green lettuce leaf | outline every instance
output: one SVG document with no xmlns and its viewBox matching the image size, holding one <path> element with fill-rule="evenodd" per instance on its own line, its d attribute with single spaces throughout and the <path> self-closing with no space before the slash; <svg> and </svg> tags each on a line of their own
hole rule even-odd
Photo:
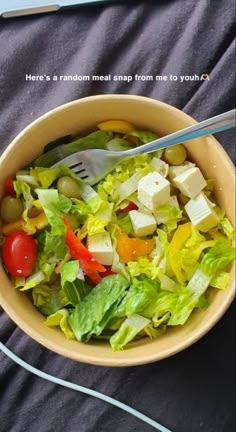
<svg viewBox="0 0 236 432">
<path fill-rule="evenodd" d="M 85 223 L 86 220 L 88 216 L 91 212 L 91 209 L 88 204 L 87 205 L 84 201 L 77 199 L 73 198 L 71 199 L 72 203 L 72 208 L 71 206 L 70 212 L 71 214 L 77 216 L 81 224 Z"/>
<path fill-rule="evenodd" d="M 158 280 L 154 281 L 144 276 L 132 279 L 131 285 L 120 305 L 117 311 L 118 316 L 123 317 L 121 316 L 126 316 L 130 317 L 135 313 L 139 313 L 143 315 L 143 310 L 150 304 L 156 301 L 158 295 L 159 285 Z"/>
<path fill-rule="evenodd" d="M 48 316 L 46 320 L 45 319 L 45 323 L 48 327 L 55 326 L 60 326 L 60 328 L 64 334 L 67 339 L 75 339 L 75 337 L 69 326 L 68 321 L 69 313 L 67 309 L 63 308 Z"/>
<path fill-rule="evenodd" d="M 202 259 L 200 264 L 200 268 L 202 272 L 209 276 L 213 277 L 216 273 L 223 270 L 235 259 L 236 253 L 235 248 L 231 246 L 230 242 L 223 238 L 219 238 L 216 243 L 209 251 L 205 253 Z"/>
<path fill-rule="evenodd" d="M 32 291 L 33 303 L 40 312 L 45 315 L 50 315 L 54 313 L 66 305 L 70 304 L 68 300 L 65 295 L 65 294 L 60 285 L 60 283 L 56 283 L 49 285 L 44 284 L 40 284 L 33 288 Z"/>
<path fill-rule="evenodd" d="M 130 275 L 134 277 L 136 276 L 145 275 L 149 278 L 153 280 L 157 278 L 159 275 L 159 270 L 160 272 L 158 265 L 159 261 L 158 258 L 154 258 L 150 261 L 147 257 L 141 256 L 139 257 L 138 257 L 137 261 L 130 261 L 128 264 L 128 268 Z"/>
<path fill-rule="evenodd" d="M 114 315 L 115 312 L 119 304 L 124 296 L 129 284 L 128 280 L 123 275 L 113 275 L 103 278 L 102 281 L 76 306 L 69 319 L 69 324 L 78 340 L 84 342 L 88 342 L 93 335 L 97 336 L 101 334 L 103 330 Z"/>
<path fill-rule="evenodd" d="M 136 314 L 134 314 L 123 322 L 119 329 L 110 339 L 110 343 L 113 351 L 118 351 L 123 349 L 125 345 L 134 339 L 150 322 L 148 319 L 143 317 L 143 316 Z"/>
<path fill-rule="evenodd" d="M 34 168 L 30 169 L 30 175 L 36 180 L 40 188 L 46 189 L 50 187 L 61 175 L 61 171 L 59 167 L 53 168 L 34 167 L 36 168 Z"/>
<path fill-rule="evenodd" d="M 49 142 L 44 148 L 43 153 L 45 153 L 50 150 L 54 149 L 60 145 L 65 144 L 67 144 L 72 141 L 72 139 L 71 135 L 64 135 L 66 136 L 58 137 L 58 138 L 54 140 Z"/>
<path fill-rule="evenodd" d="M 100 233 L 105 232 L 105 227 L 107 224 L 107 222 L 98 218 L 95 216 L 90 214 L 87 219 L 85 225 L 82 229 L 85 230 L 88 235 L 91 235 Z"/>
<path fill-rule="evenodd" d="M 79 304 L 86 296 L 91 291 L 92 287 L 85 281 L 78 278 L 79 266 L 79 262 L 76 260 L 72 260 L 63 264 L 61 271 L 61 284 L 67 299 L 73 305 Z"/>
<path fill-rule="evenodd" d="M 133 136 L 138 138 L 138 145 L 143 144 L 145 144 L 154 140 L 158 138 L 158 136 L 154 133 L 150 131 L 142 130 L 135 130 L 128 133 L 127 136 Z"/>
<path fill-rule="evenodd" d="M 61 260 L 65 257 L 66 253 L 66 250 L 65 239 L 63 235 L 54 235 L 49 231 L 44 231 L 43 233 L 39 235 L 37 239 L 39 247 L 40 263 L 46 262 L 49 261 L 56 261 Z"/>
<path fill-rule="evenodd" d="M 158 225 L 163 224 L 167 227 L 167 232 L 170 233 L 177 228 L 177 224 L 180 219 L 181 219 L 182 215 L 182 211 L 178 210 L 176 207 L 169 205 L 165 205 L 160 207 L 157 211 L 155 211 L 154 215 Z"/>
<path fill-rule="evenodd" d="M 223 271 L 219 271 L 221 272 L 216 273 L 211 280 L 210 283 L 211 286 L 218 289 L 224 290 L 227 286 L 229 282 L 230 277 L 230 273 Z"/>
<path fill-rule="evenodd" d="M 63 236 L 65 232 L 65 226 L 62 219 L 62 215 L 60 211 L 60 199 L 58 191 L 55 189 L 36 189 L 37 194 L 41 205 L 46 215 L 48 222 L 51 226 L 51 232 L 53 236 Z"/>
<path fill-rule="evenodd" d="M 99 130 L 91 133 L 88 135 L 72 142 L 68 144 L 63 144 L 57 147 L 52 149 L 41 155 L 32 162 L 30 166 L 37 167 L 49 167 L 59 162 L 64 158 L 76 152 L 88 149 L 98 148 L 101 149 L 105 149 L 108 142 L 112 137 L 112 132 L 104 131 Z"/>
<path fill-rule="evenodd" d="M 124 151 L 133 148 L 133 145 L 126 140 L 122 138 L 113 138 L 112 140 L 108 141 L 108 143 L 106 145 L 106 149 L 110 151 Z"/>
<path fill-rule="evenodd" d="M 123 232 L 128 235 L 133 233 L 133 228 L 132 223 L 130 218 L 129 213 L 123 215 L 122 214 L 117 217 L 116 220 L 116 224 L 120 229 Z"/>
<path fill-rule="evenodd" d="M 207 275 L 200 270 L 202 269 L 197 269 L 193 276 L 186 287 L 183 287 L 179 294 L 176 302 L 172 310 L 172 314 L 169 321 L 168 320 L 168 325 L 182 325 L 186 322 L 193 310 L 197 306 L 199 299 L 204 293 L 207 289 L 209 285 L 211 278 Z"/>
<path fill-rule="evenodd" d="M 24 204 L 24 210 L 22 216 L 22 217 L 25 222 L 24 227 L 24 231 L 25 231 L 29 234 L 34 234 L 35 232 L 35 227 L 31 225 L 30 220 L 28 216 L 29 211 L 32 207 L 33 202 L 35 199 L 33 195 L 33 189 L 32 191 L 30 185 L 25 182 L 18 180 L 14 182 L 14 188 L 16 192 L 17 197 L 23 196 Z"/>
<path fill-rule="evenodd" d="M 200 296 L 196 305 L 196 308 L 201 309 L 199 310 L 203 310 L 206 309 L 209 305 L 209 303 L 205 295 L 203 294 L 204 295 Z"/>
<path fill-rule="evenodd" d="M 235 230 L 228 218 L 223 218 L 220 222 L 220 226 L 223 232 L 227 237 L 231 241 L 235 234 Z"/>
</svg>

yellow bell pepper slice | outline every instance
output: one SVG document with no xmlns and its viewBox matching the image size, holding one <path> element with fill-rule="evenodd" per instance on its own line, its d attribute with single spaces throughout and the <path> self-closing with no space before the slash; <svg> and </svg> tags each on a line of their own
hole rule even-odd
<svg viewBox="0 0 236 432">
<path fill-rule="evenodd" d="M 48 222 L 46 216 L 44 212 L 41 212 L 39 215 L 33 218 L 29 218 L 29 223 L 32 229 L 31 235 L 32 234 L 33 234 L 38 230 L 40 230 L 44 228 L 48 225 Z M 26 231 L 25 226 L 26 222 L 22 219 L 19 220 L 11 223 L 10 223 L 3 225 L 2 230 L 2 234 L 7 235 L 13 232 L 18 231 Z"/>
<path fill-rule="evenodd" d="M 98 129 L 105 131 L 111 131 L 123 134 L 127 134 L 134 130 L 135 128 L 135 126 L 129 122 L 124 120 L 110 120 L 99 123 L 98 126 L 97 124 Z"/>
<path fill-rule="evenodd" d="M 178 282 L 182 283 L 183 282 L 183 278 L 181 269 L 179 264 L 177 260 L 175 260 L 175 254 L 179 251 L 180 251 L 184 244 L 191 235 L 192 233 L 192 226 L 191 222 L 189 222 L 182 225 L 179 225 L 177 229 L 174 234 L 169 246 L 169 262 L 172 269 L 178 281 Z"/>
<path fill-rule="evenodd" d="M 24 229 L 24 220 L 22 219 L 18 220 L 17 221 L 5 224 L 2 227 L 2 232 L 4 235 L 8 235 L 13 232 L 18 231 L 23 231 Z"/>
</svg>

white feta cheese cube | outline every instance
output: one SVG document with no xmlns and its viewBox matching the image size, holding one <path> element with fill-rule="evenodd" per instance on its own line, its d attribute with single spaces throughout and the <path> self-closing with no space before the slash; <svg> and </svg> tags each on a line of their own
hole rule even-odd
<svg viewBox="0 0 236 432">
<path fill-rule="evenodd" d="M 102 233 L 95 234 L 91 235 L 88 235 L 87 240 L 87 245 L 88 249 L 94 257 L 98 262 L 104 265 L 112 265 L 113 261 L 113 248 L 110 235 L 107 231 Z"/>
<path fill-rule="evenodd" d="M 188 216 L 189 216 L 190 220 L 194 226 L 203 232 L 206 232 L 217 225 L 219 223 L 219 219 L 211 204 L 207 198 L 204 193 L 200 193 L 194 198 L 189 200 L 189 202 L 185 205 L 185 209 Z"/>
<path fill-rule="evenodd" d="M 148 214 L 135 210 L 130 210 L 129 214 L 134 232 L 137 237 L 140 237 L 149 235 L 153 234 L 156 229 L 157 226 L 156 221 L 153 215 Z"/>
<path fill-rule="evenodd" d="M 169 173 L 168 173 L 171 180 L 175 179 L 174 178 L 190 168 L 195 167 L 195 164 L 192 163 L 188 161 L 186 161 L 183 165 L 173 166 L 169 166 Z"/>
<path fill-rule="evenodd" d="M 190 198 L 194 198 L 196 195 L 200 193 L 203 188 L 207 185 L 206 181 L 203 176 L 199 168 L 197 167 L 192 167 L 175 177 L 173 181 L 174 185 L 179 189 L 181 193 Z"/>
<path fill-rule="evenodd" d="M 154 210 L 163 205 L 169 200 L 170 196 L 170 182 L 167 180 L 157 172 L 153 172 L 148 174 L 141 179 L 138 184 L 138 200 L 149 209 L 153 211 Z"/>
<path fill-rule="evenodd" d="M 160 159 L 155 157 L 153 157 L 150 164 L 164 177 L 166 178 L 168 174 L 169 166 L 169 165 Z"/>
</svg>

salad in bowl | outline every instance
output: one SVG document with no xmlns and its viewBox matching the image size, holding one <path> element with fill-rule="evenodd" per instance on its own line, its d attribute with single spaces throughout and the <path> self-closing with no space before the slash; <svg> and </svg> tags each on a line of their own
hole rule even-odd
<svg viewBox="0 0 236 432">
<path fill-rule="evenodd" d="M 62 163 L 52 168 L 63 158 L 77 151 L 89 148 L 100 148 L 112 150 L 123 150 L 144 144 L 156 138 L 156 134 L 149 130 L 144 130 L 125 120 L 116 119 L 99 122 L 95 131 L 74 140 L 68 135 L 47 144 L 42 155 L 33 160 L 25 169 L 17 171 L 14 177 L 5 179 L 3 196 L 0 203 L 1 229 L 1 256 L 4 268 L 16 289 L 27 294 L 37 310 L 45 316 L 44 322 L 47 327 L 59 327 L 66 339 L 87 343 L 95 339 L 108 340 L 113 351 L 122 351 L 130 342 L 143 338 L 156 339 L 170 328 L 184 325 L 195 309 L 206 310 L 211 300 L 209 294 L 211 289 L 226 290 L 230 276 L 230 266 L 235 257 L 235 250 L 232 245 L 234 229 L 231 223 L 217 203 L 214 193 L 214 181 L 205 177 L 198 166 L 191 160 L 185 147 L 180 145 L 146 155 L 140 155 L 123 161 L 93 187 Z"/>
</svg>

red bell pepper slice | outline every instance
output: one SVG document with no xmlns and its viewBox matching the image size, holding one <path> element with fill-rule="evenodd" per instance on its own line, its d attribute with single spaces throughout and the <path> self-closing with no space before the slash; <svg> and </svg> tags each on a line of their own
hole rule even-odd
<svg viewBox="0 0 236 432">
<path fill-rule="evenodd" d="M 116 274 L 116 273 L 111 270 L 111 266 L 105 266 L 106 270 L 106 271 L 102 273 L 101 277 L 104 278 L 104 277 Z"/>
<path fill-rule="evenodd" d="M 97 261 L 89 251 L 78 238 L 73 231 L 64 219 L 64 223 L 66 227 L 65 241 L 68 248 L 70 254 L 73 259 L 79 260 L 81 268 L 85 273 L 89 275 L 89 273 L 94 272 L 105 272 L 106 268 Z"/>
<path fill-rule="evenodd" d="M 134 203 L 130 201 L 128 205 L 123 209 L 118 209 L 116 212 L 117 215 L 125 213 L 127 213 L 132 210 L 137 210 L 138 208 L 138 206 Z"/>
<path fill-rule="evenodd" d="M 9 196 L 16 197 L 16 194 L 14 188 L 14 183 L 12 178 L 8 178 L 4 180 L 3 188 L 4 196 Z"/>
</svg>

